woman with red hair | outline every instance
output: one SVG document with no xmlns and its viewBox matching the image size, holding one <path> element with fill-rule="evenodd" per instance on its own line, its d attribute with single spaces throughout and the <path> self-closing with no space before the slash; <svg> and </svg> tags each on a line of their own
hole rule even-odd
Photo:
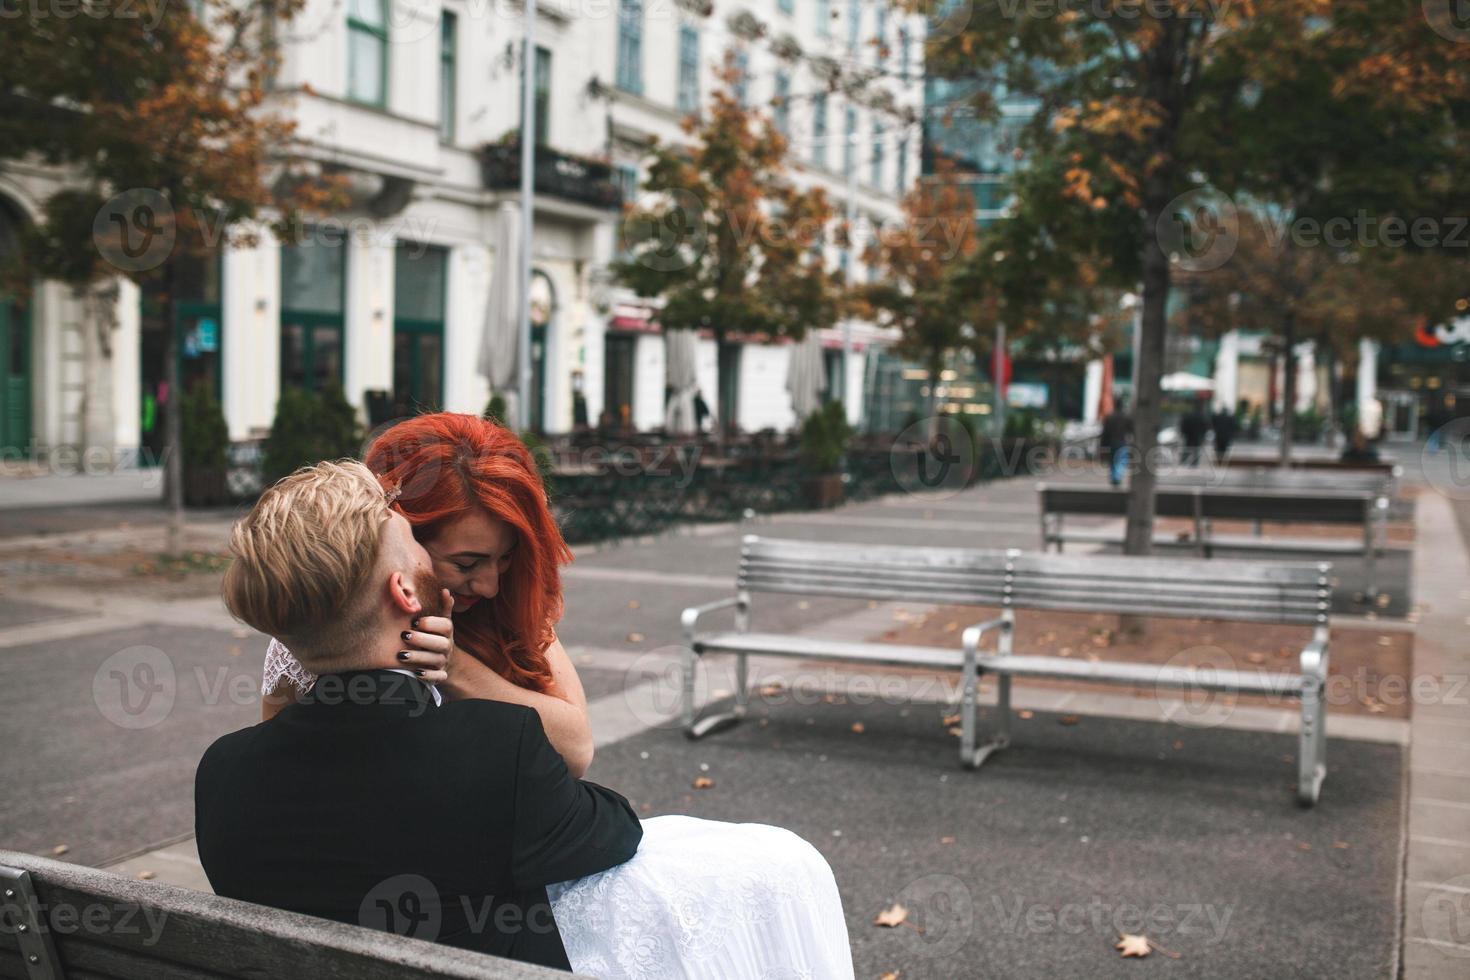
<svg viewBox="0 0 1470 980">
<path fill-rule="evenodd" d="M 545 489 L 530 451 L 511 431 L 476 416 L 435 412 L 404 421 L 385 431 L 371 443 L 364 462 L 397 497 L 392 506 L 404 516 L 433 562 L 433 571 L 452 596 L 452 618 L 422 615 L 408 634 L 396 665 L 434 683 L 451 698 L 477 698 L 525 704 L 539 712 L 547 735 L 578 779 L 591 763 L 593 748 L 585 697 L 579 678 L 553 628 L 562 613 L 560 567 L 572 558 L 547 504 Z M 268 649 L 263 682 L 263 717 L 269 719 L 297 694 L 307 692 L 315 679 L 274 639 Z"/>
</svg>

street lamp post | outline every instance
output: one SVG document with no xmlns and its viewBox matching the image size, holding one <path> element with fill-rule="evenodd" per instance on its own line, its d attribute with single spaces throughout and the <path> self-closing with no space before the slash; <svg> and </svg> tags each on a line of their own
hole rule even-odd
<svg viewBox="0 0 1470 980">
<path fill-rule="evenodd" d="M 523 430 L 529 428 L 532 371 L 531 366 L 531 339 L 530 298 L 532 242 L 534 215 L 534 157 L 536 134 L 534 107 L 535 32 L 537 13 L 537 0 L 524 0 L 525 11 L 522 70 L 521 179 L 521 230 L 518 273 L 519 285 L 518 353 L 517 424 Z"/>
</svg>

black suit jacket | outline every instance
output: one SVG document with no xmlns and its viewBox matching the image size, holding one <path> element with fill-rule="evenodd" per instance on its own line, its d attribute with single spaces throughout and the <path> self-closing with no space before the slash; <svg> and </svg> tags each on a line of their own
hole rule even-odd
<svg viewBox="0 0 1470 980">
<path fill-rule="evenodd" d="M 196 833 L 202 864 L 217 894 L 334 920 L 373 927 L 528 962 L 570 969 L 547 899 L 546 885 L 602 871 L 632 858 L 642 837 L 641 823 L 625 799 L 606 788 L 573 778 L 547 739 L 534 709 L 479 699 L 434 705 L 427 685 L 391 670 L 324 675 L 304 702 L 288 707 L 270 721 L 224 736 L 206 751 L 196 776 Z"/>
</svg>

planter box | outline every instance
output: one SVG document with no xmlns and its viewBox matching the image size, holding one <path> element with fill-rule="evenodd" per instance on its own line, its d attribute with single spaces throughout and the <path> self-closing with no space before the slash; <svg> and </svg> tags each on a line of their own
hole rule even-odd
<svg viewBox="0 0 1470 980">
<path fill-rule="evenodd" d="M 803 477 L 801 483 L 803 494 L 809 506 L 815 509 L 832 509 L 844 500 L 844 485 L 841 473 L 831 473 Z"/>
</svg>

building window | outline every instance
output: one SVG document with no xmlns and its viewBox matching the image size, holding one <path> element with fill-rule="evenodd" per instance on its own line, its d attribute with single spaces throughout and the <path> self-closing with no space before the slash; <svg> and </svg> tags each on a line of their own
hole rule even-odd
<svg viewBox="0 0 1470 980">
<path fill-rule="evenodd" d="M 736 53 L 734 61 L 735 71 L 735 86 L 734 93 L 736 100 L 741 107 L 749 108 L 749 84 L 750 80 L 748 52 L 742 50 Z"/>
<path fill-rule="evenodd" d="M 791 91 L 791 76 L 785 72 L 778 72 L 775 78 L 775 91 L 774 120 L 776 128 L 785 136 L 790 137 L 790 122 L 789 106 Z"/>
<path fill-rule="evenodd" d="M 451 143 L 455 135 L 455 121 L 457 88 L 456 65 L 457 33 L 457 16 L 448 10 L 441 14 L 440 89 L 440 139 L 446 143 Z"/>
<path fill-rule="evenodd" d="M 901 196 L 906 193 L 908 181 L 907 175 L 908 169 L 908 137 L 901 137 L 898 143 L 896 166 L 897 164 L 896 193 Z"/>
<path fill-rule="evenodd" d="M 392 0 L 349 0 L 348 15 L 348 97 L 352 100 L 375 106 L 383 106 L 386 101 L 388 47 L 387 4 Z"/>
<path fill-rule="evenodd" d="M 638 190 L 638 172 L 635 166 L 620 164 L 615 167 L 615 179 L 624 205 L 636 202 Z"/>
<path fill-rule="evenodd" d="M 551 65 L 551 53 L 548 49 L 537 46 L 536 51 L 533 78 L 534 89 L 533 102 L 534 144 L 539 145 L 549 145 Z"/>
<path fill-rule="evenodd" d="M 816 26 L 817 34 L 822 37 L 830 37 L 831 31 L 831 0 L 818 0 L 816 7 Z"/>
<path fill-rule="evenodd" d="M 824 393 L 824 402 L 843 401 L 845 376 L 843 369 L 844 359 L 844 351 L 840 349 L 823 349 L 824 366 L 827 380 L 827 387 Z"/>
<path fill-rule="evenodd" d="M 827 161 L 828 117 L 828 107 L 827 96 L 824 92 L 814 96 L 812 103 L 813 108 L 811 157 L 812 163 L 825 168 Z"/>
<path fill-rule="evenodd" d="M 281 251 L 281 386 L 319 390 L 333 383 L 340 385 L 343 379 L 345 271 L 346 241 L 310 238 L 300 243 L 283 247 Z"/>
<path fill-rule="evenodd" d="M 643 11 L 641 0 L 619 0 L 617 86 L 624 91 L 641 95 L 643 91 L 642 63 Z"/>
<path fill-rule="evenodd" d="M 875 119 L 872 126 L 872 146 L 870 182 L 873 187 L 881 187 L 883 183 L 884 151 L 884 125 Z"/>
<path fill-rule="evenodd" d="M 855 153 L 857 134 L 857 113 L 854 108 L 848 107 L 845 112 L 845 129 L 843 153 L 843 177 L 853 176 L 855 164 Z"/>
<path fill-rule="evenodd" d="M 854 52 L 857 50 L 860 40 L 861 16 L 861 9 L 860 0 L 849 0 L 848 9 L 848 36 L 847 41 L 849 49 Z"/>
<path fill-rule="evenodd" d="M 443 391 L 444 332 L 448 255 L 447 249 L 400 241 L 395 251 L 393 410 L 394 417 L 436 410 L 442 405 Z"/>
<path fill-rule="evenodd" d="M 700 99 L 699 79 L 700 71 L 700 37 L 697 29 L 690 25 L 681 25 L 679 33 L 677 108 L 682 113 L 689 114 L 698 111 Z"/>
<path fill-rule="evenodd" d="M 781 12 L 788 14 L 793 14 L 794 12 L 795 0 L 779 0 L 778 5 Z"/>
</svg>

